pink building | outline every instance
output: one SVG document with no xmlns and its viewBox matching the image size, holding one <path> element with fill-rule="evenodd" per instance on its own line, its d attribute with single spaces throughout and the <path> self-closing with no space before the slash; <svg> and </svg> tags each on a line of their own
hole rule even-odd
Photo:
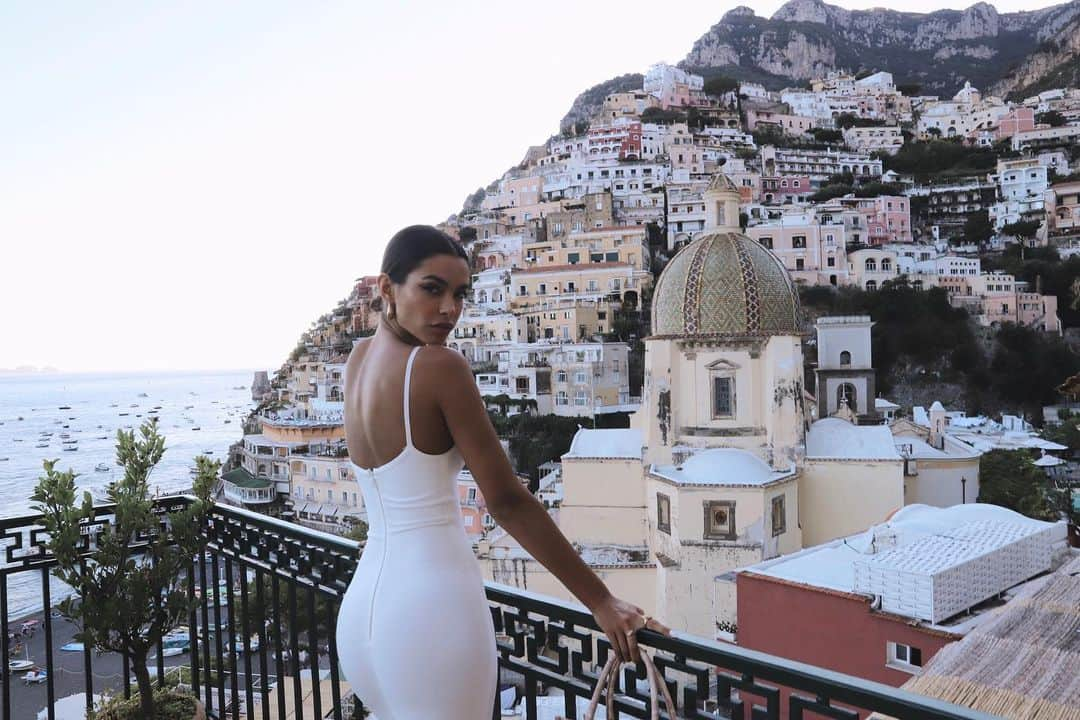
<svg viewBox="0 0 1080 720">
<path fill-rule="evenodd" d="M 910 202 L 906 196 L 880 196 L 875 198 L 858 198 L 856 208 L 867 218 L 868 236 L 868 244 L 875 246 L 887 243 L 908 243 L 913 242 L 910 219 Z"/>
<path fill-rule="evenodd" d="M 761 176 L 758 197 L 763 204 L 789 204 L 802 202 L 815 192 L 809 176 L 789 175 L 782 176 Z"/>
<path fill-rule="evenodd" d="M 811 128 L 815 127 L 817 123 L 816 119 L 811 117 L 798 115 L 781 113 L 765 110 L 751 108 L 746 110 L 747 129 L 752 132 L 760 126 L 770 126 L 777 127 L 787 135 L 801 136 L 807 134 Z"/>
<path fill-rule="evenodd" d="M 487 510 L 486 502 L 471 473 L 467 470 L 462 470 L 459 474 L 457 480 L 457 492 L 460 511 L 465 531 L 470 540 L 474 542 L 480 539 L 486 530 L 493 526 L 493 521 Z"/>
<path fill-rule="evenodd" d="M 1012 137 L 1015 133 L 1033 130 L 1035 126 L 1034 118 L 1035 112 L 1033 108 L 1020 106 L 1016 108 L 999 118 L 994 135 L 995 141 Z"/>
</svg>

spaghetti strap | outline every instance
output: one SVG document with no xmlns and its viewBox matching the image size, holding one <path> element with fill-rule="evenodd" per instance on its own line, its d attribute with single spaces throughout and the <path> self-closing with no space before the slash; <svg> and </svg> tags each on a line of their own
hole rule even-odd
<svg viewBox="0 0 1080 720">
<path fill-rule="evenodd" d="M 411 432 L 410 404 L 409 400 L 411 373 L 414 359 L 421 346 L 416 346 L 410 352 L 406 367 L 404 386 L 403 410 L 405 429 L 405 439 L 407 448 L 413 447 Z"/>
</svg>

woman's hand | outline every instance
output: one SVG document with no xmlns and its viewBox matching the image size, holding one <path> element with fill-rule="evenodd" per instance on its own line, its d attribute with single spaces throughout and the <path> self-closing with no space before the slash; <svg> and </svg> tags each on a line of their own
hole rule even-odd
<svg viewBox="0 0 1080 720">
<path fill-rule="evenodd" d="M 609 640 L 617 657 L 620 662 L 639 662 L 639 654 L 636 637 L 636 632 L 644 627 L 670 636 L 670 629 L 658 621 L 647 617 L 642 608 L 610 595 L 591 608 L 598 624 Z"/>
</svg>

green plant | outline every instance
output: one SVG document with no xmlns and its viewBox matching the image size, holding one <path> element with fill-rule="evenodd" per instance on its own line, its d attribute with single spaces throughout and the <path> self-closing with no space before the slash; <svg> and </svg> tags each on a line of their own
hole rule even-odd
<svg viewBox="0 0 1080 720">
<path fill-rule="evenodd" d="M 165 516 L 165 531 L 149 490 L 148 477 L 166 450 L 155 420 L 142 423 L 138 431 L 117 432 L 116 457 L 124 476 L 107 487 L 107 501 L 115 506 L 113 523 L 104 525 L 89 547 L 83 532 L 96 521 L 97 512 L 87 491 L 79 503 L 73 470 L 57 471 L 56 460 L 45 460 L 44 471 L 31 497 L 47 532 L 46 550 L 56 558 L 55 576 L 73 588 L 77 594 L 59 604 L 59 611 L 80 629 L 75 638 L 99 651 L 127 654 L 139 687 L 139 718 L 159 718 L 147 663 L 149 652 L 166 633 L 180 625 L 192 609 L 187 590 L 187 571 L 193 558 L 205 547 L 205 521 L 212 502 L 210 497 L 221 463 L 200 455 L 196 459 L 197 474 L 193 486 L 195 500 Z"/>
</svg>

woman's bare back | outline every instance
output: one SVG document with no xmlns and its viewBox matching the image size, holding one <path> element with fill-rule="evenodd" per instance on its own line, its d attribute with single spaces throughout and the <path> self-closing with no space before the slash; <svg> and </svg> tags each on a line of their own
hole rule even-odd
<svg viewBox="0 0 1080 720">
<path fill-rule="evenodd" d="M 345 373 L 345 427 L 350 459 L 361 468 L 378 468 L 396 458 L 406 446 L 403 399 L 406 363 L 413 346 L 388 338 L 369 337 L 358 342 L 348 358 Z M 424 370 L 426 355 L 433 350 L 420 349 L 414 361 L 409 397 L 413 446 L 421 452 L 431 454 L 446 453 L 453 445 L 453 439 L 434 396 L 434 382 Z"/>
</svg>

